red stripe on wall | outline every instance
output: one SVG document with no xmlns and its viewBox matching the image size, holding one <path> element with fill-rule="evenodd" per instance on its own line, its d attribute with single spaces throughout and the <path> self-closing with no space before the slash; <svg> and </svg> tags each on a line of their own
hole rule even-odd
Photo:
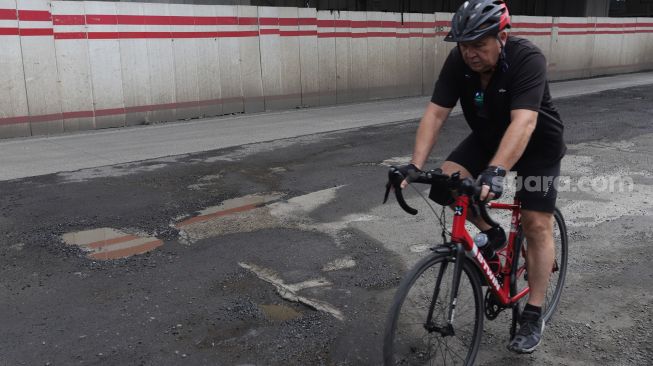
<svg viewBox="0 0 653 366">
<path fill-rule="evenodd" d="M 594 28 L 596 24 L 592 23 L 560 23 L 556 25 L 556 26 L 560 28 Z"/>
<path fill-rule="evenodd" d="M 335 21 L 333 20 L 317 20 L 317 26 L 320 27 L 334 27 Z"/>
<path fill-rule="evenodd" d="M 87 37 L 87 33 L 85 32 L 58 32 L 54 33 L 54 38 L 57 39 L 86 39 Z"/>
<path fill-rule="evenodd" d="M 95 116 L 103 116 L 121 114 L 125 114 L 125 108 L 114 108 L 112 109 L 106 109 L 96 110 L 95 112 Z"/>
<path fill-rule="evenodd" d="M 17 117 L 10 117 L 0 118 L 0 125 L 5 125 L 18 124 L 27 123 L 31 120 L 29 120 L 29 116 L 21 116 Z"/>
<path fill-rule="evenodd" d="M 173 38 L 213 38 L 217 37 L 217 32 L 171 32 L 172 39 Z"/>
<path fill-rule="evenodd" d="M 19 31 L 19 35 L 22 36 L 51 36 L 54 34 L 52 28 L 20 28 Z"/>
<path fill-rule="evenodd" d="M 226 31 L 228 32 L 218 32 L 217 35 L 218 38 L 224 38 L 243 37 L 256 37 L 259 35 L 258 31 L 230 31 L 232 32 Z"/>
<path fill-rule="evenodd" d="M 18 36 L 19 34 L 19 29 L 17 28 L 0 28 L 0 36 Z"/>
<path fill-rule="evenodd" d="M 299 19 L 297 18 L 280 18 L 278 19 L 280 27 L 281 26 L 295 26 L 299 25 Z"/>
<path fill-rule="evenodd" d="M 78 111 L 76 112 L 66 112 L 62 113 L 63 120 L 64 119 L 81 118 L 92 117 L 95 115 L 93 111 Z"/>
<path fill-rule="evenodd" d="M 303 36 L 315 36 L 318 34 L 317 30 L 307 30 L 305 31 L 281 31 L 279 32 L 280 36 L 284 37 Z"/>
<path fill-rule="evenodd" d="M 42 115 L 34 116 L 28 116 L 29 122 L 43 122 L 60 120 L 64 119 L 62 113 L 57 113 L 55 114 Z"/>
<path fill-rule="evenodd" d="M 259 31 L 261 35 L 278 35 L 280 34 L 280 30 L 278 29 L 260 29 Z"/>
<path fill-rule="evenodd" d="M 516 23 L 512 23 L 512 28 L 551 28 L 553 27 L 553 23 L 528 23 L 524 22 L 520 23 L 518 22 Z"/>
<path fill-rule="evenodd" d="M 170 16 L 169 19 L 170 25 L 195 25 L 195 20 L 196 18 L 192 16 Z"/>
<path fill-rule="evenodd" d="M 16 20 L 17 18 L 17 13 L 16 9 L 0 9 L 0 20 Z"/>
<path fill-rule="evenodd" d="M 195 25 L 216 25 L 217 23 L 217 18 L 213 17 L 197 17 L 194 19 Z"/>
<path fill-rule="evenodd" d="M 118 24 L 118 19 L 116 15 L 86 15 L 86 24 L 93 25 L 114 25 Z"/>
<path fill-rule="evenodd" d="M 279 19 L 277 18 L 259 18 L 259 24 L 265 26 L 278 26 L 279 24 Z"/>
<path fill-rule="evenodd" d="M 33 10 L 18 10 L 18 19 L 22 21 L 52 21 L 52 16 L 49 11 Z"/>
<path fill-rule="evenodd" d="M 85 19 L 84 15 L 53 15 L 53 23 L 56 25 L 85 25 Z"/>
<path fill-rule="evenodd" d="M 120 38 L 120 33 L 118 32 L 90 32 L 86 35 L 88 35 L 88 39 L 116 39 Z M 151 37 L 154 38 L 156 37 Z"/>
<path fill-rule="evenodd" d="M 512 35 L 523 36 L 549 36 L 553 33 L 549 32 L 538 32 L 532 31 L 534 32 L 526 31 L 514 31 L 516 32 L 511 32 Z"/>
<path fill-rule="evenodd" d="M 317 19 L 315 18 L 298 18 L 298 25 L 317 25 Z"/>
<path fill-rule="evenodd" d="M 237 20 L 237 24 L 240 25 L 258 25 L 258 19 L 256 18 L 238 18 Z M 219 25 L 223 25 L 224 24 L 218 23 Z"/>
</svg>

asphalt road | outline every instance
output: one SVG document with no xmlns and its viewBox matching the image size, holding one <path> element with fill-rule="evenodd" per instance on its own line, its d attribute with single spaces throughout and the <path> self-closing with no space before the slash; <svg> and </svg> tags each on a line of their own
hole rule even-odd
<svg viewBox="0 0 653 366">
<path fill-rule="evenodd" d="M 387 165 L 406 161 L 411 153 L 416 121 L 378 125 L 252 144 L 211 151 L 0 182 L 0 365 L 378 365 L 384 320 L 397 283 L 408 267 L 424 254 L 424 246 L 439 241 L 439 231 L 425 205 L 415 193 L 408 200 L 422 211 L 416 218 L 404 214 L 396 204 L 380 205 Z M 559 205 L 569 224 L 571 247 L 568 280 L 558 314 L 548 326 L 543 346 L 531 356 L 513 355 L 504 349 L 508 339 L 508 315 L 486 323 L 486 334 L 477 363 L 483 365 L 648 365 L 653 355 L 652 241 L 653 183 L 651 158 L 653 151 L 653 88 L 649 85 L 556 100 L 564 120 L 569 151 L 561 172 L 575 183 L 585 179 L 626 180 L 625 189 L 571 189 L 560 194 Z M 70 242 L 109 243 L 140 238 L 157 246 L 147 253 L 122 259 L 102 260 L 102 252 L 83 250 Z M 434 166 L 469 132 L 460 115 L 450 119 L 430 161 Z M 101 235 L 85 240 L 80 232 L 100 229 Z"/>
</svg>

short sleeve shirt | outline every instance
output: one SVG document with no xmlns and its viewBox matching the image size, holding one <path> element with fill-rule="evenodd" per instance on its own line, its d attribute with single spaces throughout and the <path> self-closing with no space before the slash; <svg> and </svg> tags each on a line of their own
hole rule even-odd
<svg viewBox="0 0 653 366">
<path fill-rule="evenodd" d="M 534 166 L 546 166 L 554 164 L 564 156 L 566 148 L 563 138 L 563 124 L 557 111 L 552 104 L 546 73 L 547 64 L 544 56 L 540 50 L 528 40 L 511 36 L 505 45 L 506 64 L 497 67 L 485 90 L 481 86 L 480 76 L 466 65 L 457 47 L 452 50 L 445 62 L 435 86 L 431 101 L 441 107 L 453 108 L 459 100 L 466 120 L 473 132 L 482 143 L 484 148 L 492 154 L 496 151 L 503 136 L 511 121 L 511 111 L 517 109 L 526 109 L 538 112 L 537 124 L 525 151 L 515 167 Z"/>
</svg>

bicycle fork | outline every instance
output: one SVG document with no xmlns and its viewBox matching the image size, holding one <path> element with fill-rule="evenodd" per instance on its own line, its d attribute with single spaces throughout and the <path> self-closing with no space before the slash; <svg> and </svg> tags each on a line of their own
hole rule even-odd
<svg viewBox="0 0 653 366">
<path fill-rule="evenodd" d="M 451 336 L 455 335 L 453 325 L 457 300 L 458 290 L 463 268 L 463 262 L 465 255 L 465 250 L 462 245 L 456 245 L 455 252 L 454 273 L 451 290 L 447 324 L 443 326 L 439 326 L 432 321 L 433 314 L 440 292 L 440 288 L 444 274 L 449 264 L 449 261 L 444 261 L 441 267 L 440 267 L 434 290 L 433 296 L 430 304 L 427 318 L 424 327 L 430 332 L 436 332 L 440 333 L 442 337 Z"/>
</svg>

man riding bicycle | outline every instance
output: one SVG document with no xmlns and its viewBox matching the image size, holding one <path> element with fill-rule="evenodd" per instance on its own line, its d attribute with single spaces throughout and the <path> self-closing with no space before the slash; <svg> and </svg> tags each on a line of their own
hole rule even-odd
<svg viewBox="0 0 653 366">
<path fill-rule="evenodd" d="M 530 292 L 527 304 L 521 316 L 519 330 L 507 346 L 510 350 L 520 353 L 532 353 L 540 343 L 544 327 L 541 317 L 543 304 L 554 259 L 553 220 L 557 191 L 553 183 L 560 173 L 560 163 L 566 149 L 563 139 L 563 126 L 558 113 L 553 106 L 546 77 L 546 60 L 540 50 L 527 40 L 508 35 L 506 29 L 510 27 L 510 15 L 505 2 L 496 0 L 471 0 L 465 2 L 454 15 L 450 32 L 444 40 L 457 43 L 445 62 L 435 86 L 432 98 L 420 122 L 411 163 L 398 168 L 405 176 L 423 167 L 444 123 L 459 99 L 466 120 L 472 131 L 448 157 L 441 167 L 444 174 L 460 173 L 462 177 L 476 177 L 482 188 L 480 200 L 499 198 L 503 190 L 503 179 L 509 170 L 516 170 L 520 186 L 516 196 L 521 202 L 523 231 L 528 243 L 527 262 Z M 505 232 L 500 228 L 493 228 L 478 217 L 472 217 L 471 221 L 488 236 L 490 242 L 482 249 L 486 258 L 491 258 L 506 242 Z M 448 192 L 433 187 L 430 197 L 440 204 L 447 205 L 453 201 Z"/>
</svg>

